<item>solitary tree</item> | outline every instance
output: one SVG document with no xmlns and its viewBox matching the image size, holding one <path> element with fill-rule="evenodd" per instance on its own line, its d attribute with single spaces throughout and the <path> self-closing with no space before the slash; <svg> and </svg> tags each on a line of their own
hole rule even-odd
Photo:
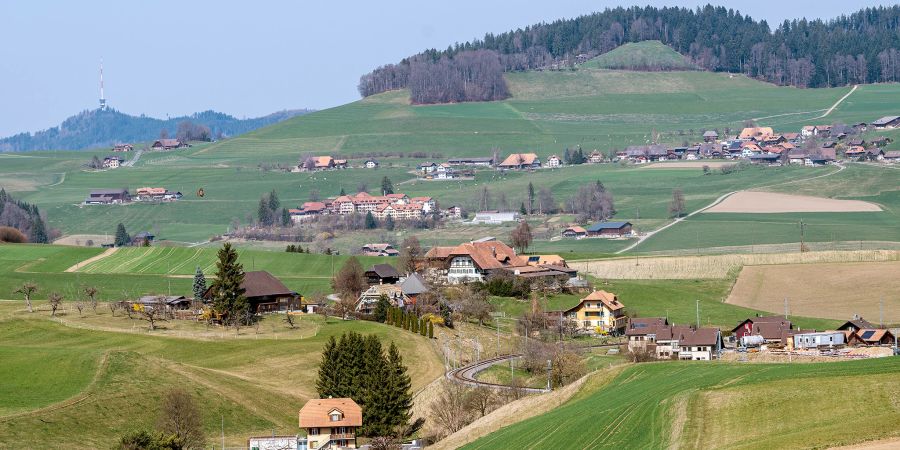
<svg viewBox="0 0 900 450">
<path fill-rule="evenodd" d="M 672 192 L 672 199 L 669 208 L 670 215 L 673 217 L 680 217 L 684 214 L 685 208 L 685 201 L 683 193 L 680 188 L 675 188 Z"/>
<path fill-rule="evenodd" d="M 530 213 L 532 212 L 534 208 L 535 194 L 535 190 L 533 184 L 529 182 L 527 191 L 528 197 L 529 206 L 528 211 Z"/>
<path fill-rule="evenodd" d="M 211 296 L 215 311 L 227 317 L 228 321 L 238 329 L 242 318 L 248 306 L 247 301 L 244 296 L 245 290 L 242 286 L 244 279 L 243 266 L 237 262 L 238 257 L 237 253 L 229 243 L 225 243 L 218 253 L 216 279 L 211 286 Z"/>
<path fill-rule="evenodd" d="M 174 435 L 178 443 L 185 449 L 202 449 L 205 445 L 205 437 L 203 431 L 202 415 L 200 410 L 191 394 L 182 388 L 172 388 L 165 393 L 161 407 L 161 413 L 157 423 L 157 429 L 167 435 Z"/>
<path fill-rule="evenodd" d="M 158 297 L 153 303 L 148 305 L 140 304 L 134 304 L 133 308 L 136 309 L 139 318 L 148 322 L 150 332 L 151 331 L 155 331 L 156 323 L 160 321 L 166 321 L 164 297 Z"/>
<path fill-rule="evenodd" d="M 339 295 L 342 298 L 346 297 L 355 301 L 367 286 L 362 265 L 356 257 L 351 256 L 340 270 L 332 281 L 332 287 Z"/>
<path fill-rule="evenodd" d="M 195 302 L 201 301 L 207 289 L 207 285 L 205 277 L 201 267 L 197 265 L 194 277 L 192 286 L 192 290 Z"/>
<path fill-rule="evenodd" d="M 37 284 L 33 282 L 25 282 L 20 286 L 13 291 L 14 294 L 22 294 L 23 296 L 29 313 L 33 313 L 33 306 L 31 302 L 31 296 L 37 292 L 38 288 Z"/>
<path fill-rule="evenodd" d="M 518 249 L 520 253 L 524 253 L 532 243 L 533 239 L 532 233 L 530 227 L 527 222 L 523 220 L 519 224 L 513 231 L 511 234 L 511 238 L 513 246 Z"/>
<path fill-rule="evenodd" d="M 97 301 L 97 295 L 99 292 L 97 288 L 93 286 L 84 286 L 82 290 L 83 294 L 88 297 L 92 310 L 96 315 Z"/>
<path fill-rule="evenodd" d="M 117 226 L 115 236 L 114 245 L 117 247 L 126 246 L 130 244 L 131 239 L 125 228 L 124 224 L 120 223 Z"/>
</svg>

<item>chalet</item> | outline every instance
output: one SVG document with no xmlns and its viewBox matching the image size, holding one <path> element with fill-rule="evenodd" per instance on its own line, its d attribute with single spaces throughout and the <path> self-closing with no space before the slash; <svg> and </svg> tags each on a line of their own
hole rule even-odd
<svg viewBox="0 0 900 450">
<path fill-rule="evenodd" d="M 882 149 L 876 147 L 866 151 L 865 159 L 872 161 L 883 161 L 885 153 Z"/>
<path fill-rule="evenodd" d="M 794 149 L 789 151 L 787 157 L 790 164 L 805 164 L 805 161 L 808 155 L 806 151 L 801 149 Z"/>
<path fill-rule="evenodd" d="M 116 144 L 112 149 L 113 152 L 128 152 L 133 151 L 133 145 L 129 144 Z"/>
<path fill-rule="evenodd" d="M 390 264 L 376 264 L 365 271 L 364 275 L 369 285 L 388 284 L 395 284 L 399 281 L 400 275 L 398 271 Z"/>
<path fill-rule="evenodd" d="M 132 245 L 136 246 L 140 246 L 146 244 L 152 243 L 155 239 L 155 235 L 147 231 L 143 231 L 136 234 L 131 237 Z"/>
<path fill-rule="evenodd" d="M 533 153 L 513 153 L 506 157 L 497 167 L 503 169 L 535 169 L 541 167 L 541 162 L 537 155 Z"/>
<path fill-rule="evenodd" d="M 625 330 L 627 318 L 624 313 L 624 305 L 620 302 L 615 294 L 600 290 L 596 291 L 581 299 L 579 303 L 569 309 L 559 312 L 563 317 L 575 323 L 576 329 L 582 332 L 592 334 L 616 334 Z"/>
<path fill-rule="evenodd" d="M 551 168 L 555 168 L 561 166 L 561 162 L 560 158 L 556 155 L 551 155 L 547 160 L 547 167 Z"/>
<path fill-rule="evenodd" d="M 721 333 L 718 328 L 693 328 L 678 335 L 678 344 L 680 348 L 678 356 L 678 360 L 701 360 L 708 361 L 719 358 L 723 345 Z"/>
<path fill-rule="evenodd" d="M 83 202 L 86 204 L 120 204 L 130 202 L 131 198 L 129 192 L 124 189 L 105 189 L 103 190 L 95 190 L 91 191 L 88 198 Z"/>
<path fill-rule="evenodd" d="M 900 126 L 900 116 L 886 116 L 874 121 L 870 125 L 877 129 L 888 129 L 895 128 Z"/>
<path fill-rule="evenodd" d="M 103 159 L 102 163 L 102 167 L 110 169 L 119 168 L 125 161 L 123 157 L 114 155 L 110 155 L 112 156 L 107 156 Z"/>
<path fill-rule="evenodd" d="M 415 305 L 419 296 L 430 292 L 430 289 L 427 283 L 423 277 L 417 273 L 411 273 L 400 281 L 399 286 L 403 294 L 408 300 L 409 304 Z"/>
<path fill-rule="evenodd" d="M 466 166 L 489 167 L 493 166 L 494 162 L 494 157 L 471 157 L 469 158 L 452 158 L 448 160 L 449 165 Z"/>
<path fill-rule="evenodd" d="M 361 247 L 361 254 L 365 256 L 386 256 L 390 257 L 399 255 L 399 251 L 394 248 L 391 244 L 385 243 L 369 243 L 371 244 L 366 244 Z"/>
<path fill-rule="evenodd" d="M 364 161 L 364 165 L 363 163 L 364 168 L 371 169 L 377 168 L 379 166 L 379 162 L 378 161 L 373 159 L 371 159 Z"/>
<path fill-rule="evenodd" d="M 756 316 L 744 320 L 735 327 L 732 331 L 733 336 L 739 341 L 745 336 L 762 336 L 765 341 L 770 342 L 782 342 L 786 331 L 793 329 L 793 324 L 788 320 L 781 316 Z"/>
<path fill-rule="evenodd" d="M 250 306 L 250 311 L 258 314 L 268 312 L 286 312 L 299 309 L 302 302 L 302 296 L 286 287 L 282 282 L 268 272 L 262 271 L 245 272 L 241 287 L 244 291 L 244 296 Z M 210 301 L 214 299 L 213 287 L 209 287 L 203 296 L 205 300 Z"/>
<path fill-rule="evenodd" d="M 794 334 L 791 337 L 793 341 L 793 348 L 798 350 L 807 349 L 816 349 L 820 347 L 829 347 L 827 348 L 842 346 L 846 345 L 845 333 L 841 331 L 824 331 L 820 332 L 806 332 Z"/>
<path fill-rule="evenodd" d="M 436 172 L 437 169 L 439 165 L 437 163 L 431 162 L 426 162 L 418 165 L 418 169 L 421 173 L 425 174 L 429 174 L 435 172 Z"/>
<path fill-rule="evenodd" d="M 739 135 L 737 139 L 744 141 L 761 141 L 773 135 L 774 135 L 773 129 L 770 127 L 747 127 L 742 130 Z"/>
<path fill-rule="evenodd" d="M 150 148 L 153 150 L 168 150 L 181 148 L 186 145 L 178 139 L 160 139 L 155 141 L 154 141 Z"/>
<path fill-rule="evenodd" d="M 868 328 L 864 328 L 856 331 L 855 333 L 864 344 L 869 346 L 894 345 L 895 343 L 895 338 L 891 331 L 886 329 Z"/>
<path fill-rule="evenodd" d="M 363 424 L 361 407 L 350 398 L 329 398 L 327 399 L 310 399 L 299 412 L 299 427 L 306 431 L 306 439 L 302 444 L 302 448 L 315 449 L 349 448 L 357 449 L 356 432 Z"/>
<path fill-rule="evenodd" d="M 577 226 L 573 226 L 567 228 L 562 231 L 562 237 L 569 238 L 579 239 L 583 238 L 587 236 L 587 232 L 584 227 Z"/>
<path fill-rule="evenodd" d="M 828 158 L 822 155 L 808 155 L 804 160 L 804 165 L 809 167 L 820 166 L 825 166 L 830 162 Z"/>
<path fill-rule="evenodd" d="M 480 224 L 497 225 L 505 223 L 517 221 L 519 217 L 517 212 L 484 211 L 476 213 L 471 223 L 476 224 Z"/>
<path fill-rule="evenodd" d="M 513 249 L 499 241 L 489 241 L 477 242 L 473 241 L 454 247 L 433 247 L 425 255 L 426 261 L 433 266 L 446 271 L 447 280 L 451 285 L 469 281 L 483 281 L 490 275 L 505 268 L 522 267 L 527 265 L 523 258 L 519 257 Z"/>
<path fill-rule="evenodd" d="M 614 222 L 599 222 L 585 228 L 586 236 L 589 237 L 599 237 L 616 238 L 633 235 L 632 225 L 630 222 L 620 221 Z"/>
<path fill-rule="evenodd" d="M 851 158 L 855 159 L 864 157 L 867 153 L 866 149 L 861 146 L 851 146 L 846 149 L 844 153 L 846 158 Z"/>
<path fill-rule="evenodd" d="M 862 138 L 855 138 L 857 139 L 852 139 L 847 142 L 848 145 L 853 146 L 857 146 L 866 147 L 869 143 Z"/>
<path fill-rule="evenodd" d="M 617 156 L 620 160 L 625 159 L 637 163 L 641 163 L 649 161 L 664 161 L 669 159 L 669 150 L 665 145 L 652 144 L 654 145 L 636 146 L 628 146 L 624 151 L 617 152 Z"/>
<path fill-rule="evenodd" d="M 702 135 L 704 142 L 710 143 L 715 142 L 718 138 L 719 136 L 717 131 L 713 130 L 707 130 Z"/>
<path fill-rule="evenodd" d="M 847 321 L 836 329 L 842 331 L 848 331 L 855 332 L 862 329 L 872 329 L 876 328 L 875 326 L 863 318 L 857 315 L 855 315 L 852 319 Z"/>
<path fill-rule="evenodd" d="M 382 296 L 387 298 L 391 306 L 405 309 L 408 299 L 403 292 L 401 286 L 393 284 L 380 284 L 371 286 L 361 294 L 356 304 L 356 311 L 362 314 L 370 315 L 374 313 L 378 302 Z"/>
<path fill-rule="evenodd" d="M 602 163 L 605 159 L 605 158 L 603 154 L 597 150 L 595 150 L 591 152 L 592 153 L 588 156 L 587 161 L 589 163 L 595 164 Z"/>
</svg>

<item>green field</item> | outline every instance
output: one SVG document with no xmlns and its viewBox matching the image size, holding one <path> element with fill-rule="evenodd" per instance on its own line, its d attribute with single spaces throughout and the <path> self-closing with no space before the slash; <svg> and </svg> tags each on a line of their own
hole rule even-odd
<svg viewBox="0 0 900 450">
<path fill-rule="evenodd" d="M 401 349 L 413 380 L 413 389 L 418 390 L 441 374 L 442 366 L 436 352 L 427 339 L 375 323 L 323 319 L 311 315 L 301 320 L 315 322 L 318 330 L 314 337 L 289 336 L 281 339 L 254 339 L 251 329 L 241 339 L 225 338 L 215 341 L 69 328 L 45 319 L 47 313 L 16 313 L 0 322 L 0 376 L 4 381 L 0 386 L 0 447 L 6 448 L 28 441 L 30 447 L 55 448 L 107 448 L 128 429 L 153 426 L 162 395 L 169 387 L 180 386 L 192 393 L 199 404 L 206 433 L 218 442 L 222 419 L 228 445 L 244 445 L 247 436 L 271 433 L 297 434 L 296 413 L 306 400 L 315 395 L 314 381 L 320 350 L 327 338 L 351 330 L 379 335 L 383 342 L 395 341 Z M 121 316 L 117 319 L 106 317 L 107 323 L 129 320 Z"/>
<path fill-rule="evenodd" d="M 546 448 L 553 446 L 560 448 L 820 448 L 895 436 L 900 415 L 895 403 L 900 390 L 893 381 L 900 370 L 900 357 L 872 360 L 818 364 L 748 364 L 673 362 L 640 364 L 626 368 L 610 383 L 599 389 L 591 388 L 591 383 L 566 404 L 550 412 L 501 429 L 464 447 L 468 449 Z M 836 397 L 829 387 L 833 387 L 841 393 Z"/>
<path fill-rule="evenodd" d="M 179 248 L 175 247 L 121 248 L 111 255 L 95 262 L 78 267 L 76 271 L 69 272 L 65 270 L 103 252 L 104 249 L 48 245 L 7 245 L 0 245 L 0 299 L 21 298 L 13 290 L 26 281 L 36 282 L 40 288 L 35 298 L 46 299 L 50 292 L 59 292 L 71 301 L 80 297 L 81 286 L 91 285 L 99 287 L 99 300 L 119 300 L 145 295 L 166 294 L 189 295 L 192 278 L 197 266 L 202 267 L 207 277 L 214 275 L 217 248 Z M 239 249 L 239 261 L 246 271 L 265 270 L 280 278 L 287 286 L 303 295 L 331 292 L 330 284 L 333 264 L 334 270 L 338 271 L 349 257 L 248 250 Z M 358 257 L 365 268 L 376 263 L 391 263 L 376 257 Z"/>
</svg>

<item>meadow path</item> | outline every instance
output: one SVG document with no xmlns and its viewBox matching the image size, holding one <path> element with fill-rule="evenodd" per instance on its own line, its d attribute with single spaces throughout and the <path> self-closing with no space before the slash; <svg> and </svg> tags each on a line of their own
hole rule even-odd
<svg viewBox="0 0 900 450">
<path fill-rule="evenodd" d="M 112 247 L 100 254 L 87 259 L 76 264 L 66 269 L 65 272 L 76 272 L 81 268 L 87 265 L 107 257 L 115 253 L 118 249 L 118 247 Z"/>
<path fill-rule="evenodd" d="M 823 118 L 827 116 L 838 106 L 847 98 L 857 90 L 858 85 L 854 85 L 850 91 L 842 97 L 836 102 L 824 113 L 821 116 L 814 118 L 817 119 Z"/>
</svg>

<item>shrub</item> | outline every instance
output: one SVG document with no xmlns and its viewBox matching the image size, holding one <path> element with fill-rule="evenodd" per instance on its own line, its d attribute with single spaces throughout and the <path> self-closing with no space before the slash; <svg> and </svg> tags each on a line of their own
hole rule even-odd
<svg viewBox="0 0 900 450">
<path fill-rule="evenodd" d="M 0 229 L 0 242 L 11 243 L 27 243 L 28 241 L 27 237 L 23 233 L 17 229 L 12 227 L 2 226 Z"/>
</svg>

